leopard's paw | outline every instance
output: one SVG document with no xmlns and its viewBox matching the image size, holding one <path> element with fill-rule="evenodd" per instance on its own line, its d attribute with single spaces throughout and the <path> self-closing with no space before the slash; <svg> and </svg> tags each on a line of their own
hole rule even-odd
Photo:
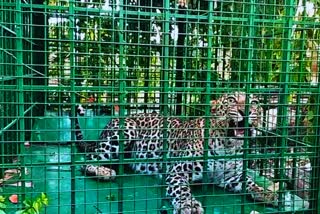
<svg viewBox="0 0 320 214">
<path fill-rule="evenodd" d="M 174 204 L 174 214 L 203 214 L 204 212 L 204 210 L 202 206 L 201 202 L 200 202 L 193 198 L 192 200 L 189 199 L 185 201 L 181 201 L 177 203 Z"/>
<path fill-rule="evenodd" d="M 263 193 L 264 201 L 265 203 L 266 201 L 266 204 L 276 207 L 278 206 L 278 194 L 275 192 L 269 191 L 267 191 Z"/>
<path fill-rule="evenodd" d="M 265 204 L 277 207 L 278 205 L 278 194 L 274 191 L 267 190 L 261 187 L 255 186 L 251 189 L 251 195 L 253 199 L 257 201 L 264 202 Z"/>
<path fill-rule="evenodd" d="M 116 176 L 116 174 L 115 170 L 102 166 L 86 165 L 84 167 L 83 165 L 81 169 L 84 174 L 88 176 L 92 176 L 94 177 L 98 180 L 107 181 L 114 180 Z"/>
</svg>

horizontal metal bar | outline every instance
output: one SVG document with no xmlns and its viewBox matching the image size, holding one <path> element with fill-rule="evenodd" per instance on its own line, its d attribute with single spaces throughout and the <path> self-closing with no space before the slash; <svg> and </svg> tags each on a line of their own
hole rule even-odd
<svg viewBox="0 0 320 214">
<path fill-rule="evenodd" d="M 28 91 L 55 92 L 64 92 L 68 89 L 70 92 L 71 86 L 50 86 L 28 85 L 24 85 L 22 89 Z M 109 91 L 113 93 L 123 93 L 116 88 L 112 86 L 93 86 L 89 88 L 82 86 L 75 86 L 75 92 L 82 92 L 84 91 L 89 92 L 100 92 Z M 178 87 L 169 87 L 168 89 L 169 93 L 176 92 L 205 92 L 205 89 L 202 87 L 189 87 L 191 88 L 185 87 L 180 88 Z M 249 90 L 253 93 L 257 93 L 262 94 L 281 93 L 282 89 L 280 88 L 253 88 Z M 155 91 L 160 91 L 162 87 L 150 87 L 152 86 L 144 87 L 130 87 L 126 87 L 127 92 L 148 91 L 152 90 Z M 313 87 L 309 86 L 302 87 L 291 87 L 289 91 L 310 92 L 318 92 L 317 86 Z M 222 92 L 226 92 L 226 89 L 222 88 L 211 88 L 210 90 L 213 94 L 217 94 Z M 2 85 L 0 90 L 13 90 L 17 88 L 13 85 Z M 238 88 L 229 88 L 229 91 L 242 90 L 242 88 Z M 201 82 L 206 82 L 204 81 L 198 81 Z M 289 84 L 291 83 L 286 83 Z"/>
<path fill-rule="evenodd" d="M 18 79 L 20 77 L 14 76 L 1 76 L 0 78 L 0 82 L 2 82 L 14 80 Z M 27 74 L 22 76 L 24 77 L 22 78 L 31 78 L 35 76 L 35 74 Z"/>
<path fill-rule="evenodd" d="M 120 163 L 119 159 L 106 160 L 94 161 L 85 160 L 83 161 L 76 161 L 77 166 L 78 165 L 89 164 L 122 164 L 143 163 L 153 163 L 162 162 L 163 164 L 163 158 L 154 158 L 150 159 L 146 158 L 145 159 L 141 158 L 137 159 L 130 158 L 126 158 Z M 265 159 L 276 158 L 280 156 L 280 153 L 276 153 L 270 154 L 272 153 L 264 154 L 266 153 L 262 154 L 248 154 L 248 160 Z M 179 161 L 191 161 L 189 160 L 198 161 L 203 161 L 203 157 L 199 156 L 201 157 L 167 157 L 166 161 L 170 162 Z M 315 154 L 312 152 L 298 152 L 294 153 L 284 152 L 284 157 L 297 157 L 306 156 L 313 157 Z M 208 160 L 213 160 L 222 159 L 229 160 L 238 159 L 242 159 L 244 155 L 234 155 L 226 156 L 220 155 L 222 156 L 210 156 Z M 50 162 L 42 161 L 44 162 L 34 163 L 34 162 L 29 164 L 29 165 L 42 165 L 45 163 L 49 165 L 56 165 L 57 162 L 53 162 L 49 163 Z M 68 161 L 60 162 L 59 160 L 59 164 L 64 165 L 70 165 L 72 161 Z M 77 153 L 77 155 L 81 156 L 86 155 L 81 153 Z M 27 157 L 30 155 L 23 155 L 23 153 L 21 156 Z M 50 154 L 44 154 L 43 156 L 45 157 Z M 33 142 L 32 144 L 38 144 L 37 142 Z M 10 166 L 13 164 L 7 164 Z M 27 162 L 26 165 L 28 165 L 28 164 Z"/>
<path fill-rule="evenodd" d="M 75 12 L 84 12 L 84 14 L 88 16 L 93 15 L 99 15 L 103 17 L 110 15 L 110 18 L 118 17 L 120 11 L 114 10 L 106 10 L 98 8 L 74 7 L 75 16 L 80 15 Z M 21 6 L 22 8 L 43 9 L 55 11 L 54 13 L 60 14 L 60 13 L 64 12 L 67 14 L 69 7 L 65 6 L 58 6 L 39 4 L 22 4 Z M 144 17 L 148 18 L 153 17 L 160 17 L 164 16 L 164 13 L 151 12 L 147 12 L 139 10 L 130 10 L 130 7 L 135 8 L 129 5 L 125 5 L 128 9 L 124 12 L 124 16 L 128 15 L 133 16 L 141 18 L 140 19 Z M 169 12 L 171 17 L 181 18 L 185 18 L 189 21 L 194 20 L 198 22 L 203 20 L 206 21 L 208 20 L 208 11 L 206 15 L 201 14 L 197 15 L 188 14 L 188 15 Z M 244 22 L 248 21 L 248 18 L 228 17 L 224 17 L 220 15 L 216 16 L 212 16 L 213 21 L 225 21 L 240 22 Z M 256 23 L 262 23 L 283 24 L 287 23 L 285 19 L 279 19 L 255 18 L 253 21 Z M 309 25 L 315 27 L 320 27 L 320 23 L 309 21 L 293 20 L 293 24 L 300 25 Z M 174 11 L 176 8 L 166 8 L 146 7 L 146 9 L 158 9 Z M 2 3 L 3 6 L 8 7 L 15 7 L 15 3 Z M 214 13 L 222 13 L 219 11 L 211 11 Z M 239 15 L 243 15 L 245 13 L 238 13 Z M 203 11 L 199 11 L 200 13 Z M 202 12 L 205 13 L 205 11 Z"/>
<path fill-rule="evenodd" d="M 71 161 L 48 162 L 45 161 L 28 163 L 24 163 L 24 166 L 43 166 L 44 163 L 47 166 L 56 166 L 58 162 L 60 166 L 65 165 L 69 165 L 80 166 L 89 164 L 98 165 L 117 165 L 122 164 L 145 163 L 160 163 L 158 162 L 164 163 L 162 158 L 146 159 L 133 159 L 127 158 L 122 161 L 118 159 L 95 161 L 75 161 L 74 165 Z M 187 161 L 203 161 L 203 157 L 178 157 L 174 158 L 172 157 L 168 157 L 166 163 L 178 162 Z M 261 160 L 273 158 L 278 158 L 281 154 L 264 154 L 258 155 L 248 154 L 248 160 Z M 240 159 L 244 156 L 242 155 L 237 155 L 236 157 L 224 156 L 212 156 L 206 161 L 219 159 L 232 160 L 237 158 Z M 308 154 L 310 158 L 310 153 L 285 153 L 285 157 L 295 157 L 308 156 Z M 7 163 L 2 165 L 3 168 L 17 166 L 17 163 L 11 164 L 13 163 Z M 26 158 L 30 155 L 19 155 Z M 42 155 L 45 157 L 50 154 L 46 155 Z M 81 153 L 77 155 L 82 155 Z"/>
</svg>

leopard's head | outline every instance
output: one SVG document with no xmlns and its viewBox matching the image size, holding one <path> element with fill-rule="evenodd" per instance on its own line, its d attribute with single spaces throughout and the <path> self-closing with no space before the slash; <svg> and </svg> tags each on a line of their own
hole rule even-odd
<svg viewBox="0 0 320 214">
<path fill-rule="evenodd" d="M 228 121 L 230 131 L 232 131 L 234 136 L 240 137 L 244 137 L 245 127 L 245 118 L 248 118 L 248 122 L 250 130 L 249 134 L 256 135 L 254 129 L 262 127 L 263 111 L 259 101 L 258 97 L 251 94 L 247 95 L 243 92 L 234 92 L 230 93 L 227 93 L 220 97 L 219 99 L 211 101 L 211 106 L 212 104 L 211 110 L 212 116 L 218 121 Z M 246 104 L 249 105 L 249 114 L 245 116 L 245 110 Z M 249 99 L 247 103 L 246 99 Z"/>
</svg>

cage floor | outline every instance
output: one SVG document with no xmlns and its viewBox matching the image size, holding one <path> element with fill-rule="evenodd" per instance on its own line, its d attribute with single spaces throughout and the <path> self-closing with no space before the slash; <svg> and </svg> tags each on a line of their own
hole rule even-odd
<svg viewBox="0 0 320 214">
<path fill-rule="evenodd" d="M 121 178 L 123 182 L 123 209 L 124 213 L 160 213 L 159 209 L 163 206 L 170 207 L 166 200 L 161 200 L 161 193 L 163 190 L 158 179 L 154 176 L 138 175 L 128 174 L 122 177 L 118 177 L 114 182 L 100 182 L 89 178 L 82 175 L 78 166 L 76 166 L 74 184 L 75 191 L 72 193 L 71 188 L 72 181 L 71 168 L 71 149 L 69 144 L 63 143 L 70 141 L 70 120 L 67 118 L 60 118 L 49 116 L 39 119 L 35 125 L 32 140 L 40 142 L 47 142 L 47 145 L 33 143 L 30 148 L 26 148 L 25 162 L 35 164 L 27 170 L 30 170 L 25 180 L 32 183 L 33 188 L 26 188 L 27 196 L 34 197 L 42 192 L 47 193 L 49 200 L 49 205 L 46 209 L 46 213 L 50 214 L 55 213 L 63 213 L 67 214 L 71 213 L 72 195 L 75 194 L 75 213 L 118 213 L 119 182 Z M 245 213 L 249 213 L 254 210 L 261 213 L 272 212 L 277 212 L 274 209 L 260 205 L 249 200 L 242 201 L 242 197 L 238 194 L 233 194 L 211 185 L 202 186 L 201 184 L 196 184 L 193 188 L 194 193 L 206 208 L 206 213 L 214 214 L 217 213 L 241 213 L 241 204 L 245 203 Z M 85 125 L 87 129 L 102 128 L 105 124 L 108 118 L 104 118 L 96 119 L 90 118 L 80 121 L 81 125 Z M 5 186 L 4 189 L 5 194 L 18 194 L 24 191 L 19 187 Z M 91 131 L 91 133 L 85 133 L 85 136 L 92 139 L 97 139 L 97 131 Z M 81 159 L 81 156 L 77 156 L 76 159 Z M 64 162 L 70 163 L 68 164 L 61 164 Z"/>
<path fill-rule="evenodd" d="M 115 182 L 99 182 L 82 175 L 78 167 L 76 167 L 75 192 L 75 213 L 118 213 L 119 179 L 123 179 L 123 207 L 124 213 L 160 213 L 159 210 L 164 205 L 169 208 L 168 202 L 161 200 L 161 189 L 159 181 L 155 176 L 137 175 L 127 175 L 121 178 L 117 178 Z M 46 213 L 50 214 L 55 213 L 63 213 L 67 214 L 71 213 L 71 177 L 72 179 L 70 165 L 59 165 L 59 163 L 71 161 L 70 150 L 70 146 L 66 145 L 51 145 L 47 146 L 39 145 L 34 145 L 27 150 L 25 158 L 26 162 L 35 164 L 32 169 L 28 168 L 29 173 L 26 178 L 26 182 L 32 182 L 32 188 L 26 187 L 27 197 L 34 197 L 43 192 L 47 193 L 49 200 L 49 205 L 46 209 Z M 206 192 L 202 192 L 201 183 L 193 186 L 195 195 L 213 195 L 199 198 L 207 207 L 206 213 L 240 213 L 241 209 L 241 197 L 234 194 L 227 193 L 211 185 L 205 186 Z M 5 186 L 5 193 L 9 195 L 24 192 L 21 188 L 9 186 Z M 253 204 L 246 206 L 246 214 L 253 210 L 263 211 L 264 207 Z M 246 201 L 247 204 L 252 203 L 252 201 Z M 265 208 L 271 211 L 271 208 Z"/>
</svg>

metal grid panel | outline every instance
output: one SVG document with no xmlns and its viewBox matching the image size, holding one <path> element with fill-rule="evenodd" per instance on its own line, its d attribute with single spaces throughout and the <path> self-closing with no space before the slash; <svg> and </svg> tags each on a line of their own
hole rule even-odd
<svg viewBox="0 0 320 214">
<path fill-rule="evenodd" d="M 36 59 L 37 53 L 33 55 L 29 53 L 36 50 L 34 41 L 31 26 L 34 22 L 30 12 L 30 8 L 23 8 L 20 2 L 13 2 L 7 5 L 6 2 L 2 2 L 1 5 L 1 137 L 2 141 L 0 150 L 2 155 L 0 163 L 11 163 L 16 159 L 16 155 L 20 149 L 20 143 L 23 144 L 25 138 L 30 138 L 31 132 L 32 120 L 27 121 L 22 118 L 29 117 L 35 106 L 37 93 L 31 93 L 30 90 L 24 90 L 23 86 L 28 86 L 36 84 L 37 80 L 33 77 L 39 75 L 39 71 Z M 23 130 L 18 133 L 17 130 Z"/>
<path fill-rule="evenodd" d="M 124 0 L 104 1 L 51 0 L 46 2 L 40 1 L 1 1 L 1 93 L 0 100 L 2 184 L 4 195 L 18 194 L 22 199 L 35 196 L 44 191 L 49 199 L 49 206 L 44 210 L 48 213 L 165 213 L 177 212 L 181 207 L 174 208 L 172 203 L 184 197 L 171 198 L 166 196 L 166 179 L 175 161 L 200 162 L 204 169 L 201 183 L 191 182 L 192 195 L 201 202 L 206 213 L 249 213 L 255 211 L 265 213 L 319 212 L 319 102 L 318 66 L 319 44 L 318 2 L 286 0 L 254 1 L 128 1 Z M 101 132 L 112 127 L 105 127 L 108 122 L 118 118 L 120 127 L 126 127 L 126 118 L 136 114 L 158 112 L 165 118 L 176 117 L 181 123 L 201 117 L 205 120 L 195 129 L 204 131 L 201 141 L 204 153 L 185 157 L 170 157 L 173 130 L 169 122 L 164 121 L 158 136 L 162 146 L 157 150 L 148 148 L 152 142 L 145 149 L 139 150 L 139 144 L 149 129 L 144 126 L 128 147 L 126 129 L 121 128 L 113 160 L 88 160 L 79 148 L 80 143 L 77 126 L 79 121 L 85 145 L 96 145 Z M 217 129 L 211 119 L 217 116 L 213 111 L 212 100 L 216 101 L 224 94 L 242 90 L 246 95 L 241 124 L 245 135 L 239 142 L 243 148 L 232 156 L 226 152 L 225 156 L 220 154 L 218 149 L 212 147 L 212 142 L 220 139 L 213 137 L 211 131 Z M 243 188 L 234 193 L 218 186 L 212 175 L 220 170 L 210 168 L 210 163 L 229 159 L 222 164 L 224 181 L 228 180 L 226 175 L 241 161 L 241 177 L 251 176 L 258 185 L 266 188 L 277 182 L 278 207 L 266 206 L 267 198 L 260 201 L 252 200 L 251 192 Z M 91 164 L 116 169 L 115 181 L 102 182 L 81 173 L 80 166 Z M 264 112 L 264 123 L 253 131 L 258 135 L 253 138 L 248 117 L 251 110 L 249 99 L 251 94 L 257 95 Z M 155 175 L 141 174 L 143 162 L 145 167 L 153 167 L 152 163 L 158 163 L 163 168 Z M 198 137 L 181 135 L 177 142 L 191 143 Z M 86 107 L 86 114 L 80 118 L 76 113 L 78 103 Z M 237 182 L 231 179 L 231 186 L 248 183 L 245 178 Z M 149 153 L 162 153 L 158 158 L 150 158 Z M 237 137 L 228 135 L 225 142 L 232 142 Z M 12 169 L 20 169 L 14 176 L 9 176 Z M 235 131 L 228 123 L 224 130 Z M 18 208 L 10 205 L 6 211 L 12 211 Z M 141 162 L 139 170 L 133 171 L 131 165 L 137 167 Z M 19 177 L 21 184 L 11 178 Z M 194 128 L 187 127 L 191 135 Z"/>
</svg>

